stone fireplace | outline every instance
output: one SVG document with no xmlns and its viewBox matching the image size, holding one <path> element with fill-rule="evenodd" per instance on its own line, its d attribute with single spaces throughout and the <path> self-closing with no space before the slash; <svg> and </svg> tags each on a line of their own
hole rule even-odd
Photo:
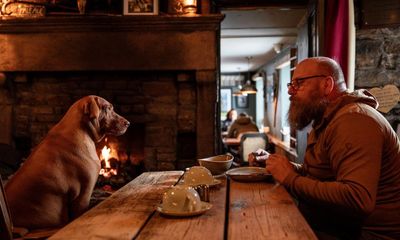
<svg viewBox="0 0 400 240">
<path fill-rule="evenodd" d="M 122 17 L 118 16 L 76 17 L 51 17 L 40 19 L 16 19 L 4 20 L 0 25 L 0 71 L 6 75 L 0 90 L 0 107 L 6 110 L 3 119 L 5 131 L 2 137 L 21 150 L 27 151 L 38 143 L 53 125 L 58 122 L 71 104 L 81 97 L 92 94 L 102 96 L 113 104 L 117 112 L 129 120 L 132 124 L 127 133 L 116 140 L 128 156 L 143 163 L 145 171 L 183 169 L 196 163 L 196 158 L 209 156 L 218 153 L 218 81 L 218 38 L 221 15 L 205 15 L 193 17 L 161 16 L 142 16 Z"/>
</svg>

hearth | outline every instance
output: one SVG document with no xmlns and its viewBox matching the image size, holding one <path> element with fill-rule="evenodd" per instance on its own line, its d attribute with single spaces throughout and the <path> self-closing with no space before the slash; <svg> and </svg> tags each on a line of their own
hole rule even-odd
<svg viewBox="0 0 400 240">
<path fill-rule="evenodd" d="M 128 131 L 137 123 L 141 126 L 133 131 L 143 130 L 141 150 L 140 161 L 146 171 L 183 169 L 196 163 L 196 159 L 217 154 L 219 145 L 218 116 L 218 63 L 218 37 L 222 15 L 218 14 L 208 14 L 194 17 L 162 16 L 141 17 L 101 16 L 48 17 L 39 19 L 3 20 L 0 29 L 0 48 L 2 52 L 0 71 L 6 75 L 5 83 L 0 86 L 0 106 L 6 109 L 0 120 L 8 124 L 0 136 L 23 151 L 29 152 L 62 116 L 73 102 L 86 95 L 92 94 L 100 96 L 112 102 L 117 112 L 129 120 L 132 124 Z M 122 138 L 136 135 L 127 133 Z M 125 144 L 132 141 L 120 141 Z M 128 160 L 131 154 L 126 152 Z"/>
<path fill-rule="evenodd" d="M 123 163 L 127 163 L 134 165 L 133 170 L 130 164 L 126 169 L 128 175 L 135 176 L 139 166 L 146 171 L 183 169 L 196 163 L 197 145 L 197 88 L 193 73 L 189 72 L 185 73 L 185 79 L 179 79 L 178 73 L 161 71 L 155 72 L 134 71 L 124 72 L 119 71 L 109 72 L 94 72 L 28 73 L 24 81 L 14 81 L 15 87 L 15 133 L 14 133 L 18 149 L 27 152 L 22 147 L 35 147 L 47 133 L 61 118 L 74 101 L 84 96 L 93 94 L 103 97 L 113 104 L 116 111 L 132 123 L 126 133 L 118 138 L 107 138 L 108 143 L 101 142 L 97 145 L 99 154 L 104 146 L 112 147 L 116 152 L 113 158 Z M 21 146 L 17 143 L 25 143 Z"/>
</svg>

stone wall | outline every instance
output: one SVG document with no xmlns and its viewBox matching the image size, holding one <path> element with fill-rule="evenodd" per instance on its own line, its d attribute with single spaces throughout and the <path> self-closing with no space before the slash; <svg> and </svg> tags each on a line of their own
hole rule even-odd
<svg viewBox="0 0 400 240">
<path fill-rule="evenodd" d="M 400 27 L 394 28 L 370 29 L 357 30 L 356 35 L 356 54 L 355 89 L 364 88 L 382 87 L 388 84 L 393 84 L 400 88 Z M 395 128 L 400 121 L 400 104 L 397 104 L 391 111 L 384 115 L 392 125 Z"/>
<path fill-rule="evenodd" d="M 135 124 L 139 124 L 145 128 L 143 139 L 144 144 L 144 162 L 146 170 L 165 170 L 182 169 L 188 165 L 192 165 L 196 157 L 196 85 L 194 79 L 194 73 L 179 74 L 170 72 L 83 72 L 33 73 L 14 75 L 8 75 L 8 86 L 4 85 L 0 94 L 0 105 L 11 106 L 13 110 L 12 119 L 12 137 L 18 148 L 26 148 L 29 143 L 32 147 L 38 144 L 52 126 L 58 122 L 73 102 L 86 95 L 98 95 L 110 101 L 114 106 L 117 112 L 128 119 L 132 124 L 130 128 L 134 129 Z M 177 139 L 184 139 L 184 143 L 179 143 Z M 125 135 L 136 134 L 128 131 Z M 130 139 L 128 135 L 122 138 Z M 191 144 L 190 149 L 186 144 Z"/>
</svg>

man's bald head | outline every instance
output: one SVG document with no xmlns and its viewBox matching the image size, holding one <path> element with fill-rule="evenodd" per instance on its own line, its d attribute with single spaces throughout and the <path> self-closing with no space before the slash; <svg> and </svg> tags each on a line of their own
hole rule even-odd
<svg viewBox="0 0 400 240">
<path fill-rule="evenodd" d="M 312 57 L 304 60 L 299 63 L 296 67 L 293 78 L 301 78 L 314 75 L 320 75 L 331 76 L 335 83 L 335 91 L 340 93 L 346 91 L 347 87 L 345 82 L 344 75 L 340 66 L 337 62 L 330 58 L 326 57 Z"/>
</svg>

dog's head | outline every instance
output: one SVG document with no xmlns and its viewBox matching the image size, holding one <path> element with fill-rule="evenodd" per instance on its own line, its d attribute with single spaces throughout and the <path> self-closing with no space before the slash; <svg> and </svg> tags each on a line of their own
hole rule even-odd
<svg viewBox="0 0 400 240">
<path fill-rule="evenodd" d="M 95 142 L 99 142 L 107 135 L 111 135 L 118 136 L 124 134 L 130 124 L 126 119 L 119 115 L 115 112 L 112 105 L 106 100 L 102 98 L 97 96 L 92 95 L 85 97 L 84 112 L 85 116 L 88 117 L 88 123 L 89 129 Z"/>
</svg>

